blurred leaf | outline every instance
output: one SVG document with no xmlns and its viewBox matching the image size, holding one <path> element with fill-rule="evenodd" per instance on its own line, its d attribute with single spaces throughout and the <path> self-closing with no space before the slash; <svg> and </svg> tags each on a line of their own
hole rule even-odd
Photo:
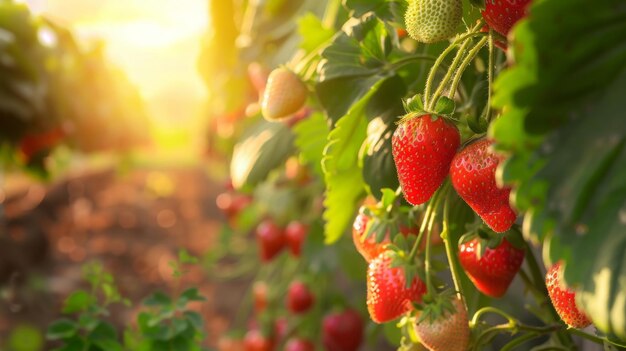
<svg viewBox="0 0 626 351">
<path fill-rule="evenodd" d="M 68 314 L 87 310 L 90 306 L 96 303 L 96 297 L 82 290 L 77 290 L 72 293 L 65 301 L 63 309 L 63 313 Z"/>
<path fill-rule="evenodd" d="M 318 175 L 323 176 L 321 165 L 324 147 L 325 147 L 329 132 L 329 127 L 322 113 L 316 112 L 311 115 L 311 116 L 295 125 L 293 130 L 296 135 L 295 144 L 298 148 L 300 152 L 300 155 L 304 162 L 312 167 L 312 168 Z"/>
<path fill-rule="evenodd" d="M 293 144 L 294 136 L 290 129 L 283 123 L 277 123 L 261 120 L 249 130 L 236 145 L 234 150 L 230 168 L 230 173 L 233 186 L 237 189 L 247 186 L 253 186 L 265 180 L 270 171 L 283 164 L 293 151 Z"/>
<path fill-rule="evenodd" d="M 515 54 L 516 65 L 501 74 L 497 81 L 494 102 L 498 107 L 506 107 L 502 116 L 493 125 L 490 132 L 498 142 L 498 148 L 514 154 L 501 167 L 501 180 L 515 185 L 514 204 L 525 212 L 525 235 L 535 240 L 549 240 L 549 257 L 551 261 L 565 260 L 565 277 L 568 284 L 580 286 L 577 296 L 597 328 L 626 341 L 626 260 L 626 222 L 623 217 L 626 205 L 626 125 L 623 121 L 623 97 L 626 87 L 626 2 L 611 0 L 591 3 L 581 0 L 564 2 L 553 0 L 534 3 L 528 21 L 521 22 L 514 32 L 516 40 L 511 48 Z M 558 26 L 549 25 L 550 21 L 558 21 Z M 562 13 L 572 13 L 564 18 Z"/>
<path fill-rule="evenodd" d="M 372 10 L 376 15 L 378 17 L 386 21 L 391 21 L 404 27 L 404 14 L 408 5 L 406 0 L 343 0 L 342 2 L 346 8 L 352 10 L 351 16 L 355 17 L 359 17 Z"/>
<path fill-rule="evenodd" d="M 71 320 L 67 319 L 61 319 L 52 323 L 48 328 L 46 334 L 46 338 L 53 340 L 68 338 L 74 335 L 77 331 L 77 327 L 75 322 Z"/>
<path fill-rule="evenodd" d="M 14 351 L 38 351 L 42 350 L 43 344 L 43 340 L 42 333 L 37 329 L 32 326 L 25 324 L 21 324 L 12 329 L 8 337 L 8 343 L 7 343 L 9 350 Z"/>
<path fill-rule="evenodd" d="M 172 302 L 170 297 L 164 293 L 160 291 L 157 291 L 152 294 L 143 301 L 143 304 L 147 306 L 169 306 L 173 303 Z"/>
<path fill-rule="evenodd" d="M 200 295 L 198 288 L 194 287 L 186 289 L 180 296 L 180 299 L 183 299 L 187 301 L 206 301 L 206 299 L 204 296 Z"/>
<path fill-rule="evenodd" d="M 185 317 L 191 326 L 192 326 L 197 330 L 202 330 L 203 328 L 204 323 L 201 315 L 198 313 L 194 311 L 185 311 L 184 314 Z"/>
<path fill-rule="evenodd" d="M 325 28 L 319 18 L 314 13 L 308 13 L 298 18 L 298 32 L 302 39 L 300 46 L 302 48 L 307 52 L 313 52 L 313 50 L 317 49 L 323 44 L 331 38 L 332 38 L 335 33 L 334 29 Z"/>
</svg>

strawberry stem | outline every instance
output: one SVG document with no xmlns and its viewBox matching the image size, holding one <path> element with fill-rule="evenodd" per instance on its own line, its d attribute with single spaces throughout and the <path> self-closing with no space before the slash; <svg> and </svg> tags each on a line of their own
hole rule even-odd
<svg viewBox="0 0 626 351">
<path fill-rule="evenodd" d="M 428 224 L 426 241 L 425 260 L 425 271 L 427 290 L 427 294 L 434 294 L 435 292 L 434 286 L 432 282 L 431 265 L 431 241 L 432 229 L 434 221 L 437 216 L 437 210 L 431 214 Z M 437 194 L 437 198 L 433 200 L 434 202 L 433 210 L 436 210 L 439 206 L 441 200 L 446 198 L 450 188 L 448 180 L 440 188 Z"/>
<path fill-rule="evenodd" d="M 479 23 L 468 32 L 456 38 L 439 56 L 431 68 L 427 79 L 425 88 L 424 93 L 424 105 L 428 107 L 430 100 L 430 94 L 432 87 L 437 71 L 439 67 L 447 56 L 457 45 L 461 43 L 465 44 L 467 40 L 471 38 L 476 35 L 480 35 L 483 33 L 477 32 L 483 25 L 482 19 Z M 453 71 L 452 65 L 448 70 L 448 72 Z"/>
<path fill-rule="evenodd" d="M 449 237 L 449 214 L 450 210 L 449 208 L 451 200 L 447 198 L 444 204 L 443 217 L 443 223 L 441 236 L 443 240 L 450 269 L 455 289 L 457 293 L 457 297 L 461 300 L 467 309 L 465 298 L 465 294 L 461 283 L 461 279 L 459 271 L 457 256 L 454 250 L 453 244 Z"/>
<path fill-rule="evenodd" d="M 617 347 L 621 348 L 625 348 L 626 346 L 626 345 L 622 344 L 619 344 L 605 338 L 603 338 L 593 335 L 587 333 L 581 330 L 573 328 L 570 328 L 566 330 L 571 334 L 576 335 L 583 338 L 597 343 L 601 345 L 605 343 L 609 343 Z"/>
<path fill-rule="evenodd" d="M 452 83 L 449 90 L 448 94 L 451 99 L 453 99 L 464 72 L 469 65 L 482 48 L 487 41 L 489 37 L 484 37 L 472 48 L 461 64 L 456 73 Z"/>
<path fill-rule="evenodd" d="M 488 66 L 487 70 L 488 74 L 488 92 L 487 101 L 486 112 L 485 116 L 488 124 L 491 120 L 491 105 L 493 89 L 494 65 L 494 46 L 493 29 L 490 28 L 488 38 L 488 48 L 489 52 L 488 59 Z"/>
<path fill-rule="evenodd" d="M 425 103 L 426 109 L 430 111 L 434 108 L 437 100 L 441 94 L 443 90 L 448 83 L 452 76 L 454 72 L 457 68 L 461 59 L 465 53 L 467 47 L 471 42 L 473 38 L 467 38 L 462 44 L 458 51 L 449 68 L 445 75 L 439 84 L 437 89 L 429 99 Z"/>
</svg>

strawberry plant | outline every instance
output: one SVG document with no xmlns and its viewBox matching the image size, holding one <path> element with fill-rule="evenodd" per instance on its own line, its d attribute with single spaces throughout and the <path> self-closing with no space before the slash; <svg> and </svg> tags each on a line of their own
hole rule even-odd
<svg viewBox="0 0 626 351">
<path fill-rule="evenodd" d="M 619 97 L 626 92 L 624 81 L 626 5 L 616 0 L 593 2 L 548 0 L 524 1 L 478 1 L 303 0 L 266 3 L 212 2 L 213 13 L 228 14 L 208 46 L 226 45 L 231 60 L 203 65 L 208 87 L 220 93 L 215 115 L 244 108 L 249 114 L 234 127 L 230 174 L 235 190 L 252 197 L 251 206 L 258 211 L 251 223 L 264 225 L 270 217 L 280 232 L 294 219 L 309 226 L 298 256 L 300 236 L 288 229 L 287 242 L 294 255 L 288 259 L 279 248 L 286 244 L 277 238 L 274 251 L 262 241 L 261 252 L 272 252 L 257 274 L 271 277 L 274 294 L 284 294 L 296 274 L 311 282 L 332 280 L 324 266 L 346 275 L 347 291 L 314 292 L 316 303 L 304 316 L 309 338 L 329 350 L 357 349 L 361 343 L 337 344 L 321 312 L 358 309 L 361 317 L 369 314 L 367 341 L 381 334 L 399 349 L 462 350 L 531 348 L 563 350 L 577 349 L 584 339 L 610 349 L 626 346 L 625 271 L 623 255 L 626 244 L 624 146 L 626 136 Z M 287 177 L 295 162 L 307 171 L 306 184 Z M 282 306 L 268 301 L 269 320 L 285 313 Z M 209 79 L 226 70 L 234 75 L 230 82 Z M 281 113 L 268 108 L 275 94 Z M 265 86 L 257 73 L 272 71 Z M 225 37 L 238 37 L 237 45 L 220 42 Z M 558 274 L 551 270 L 546 283 L 545 272 L 559 261 Z M 255 73 L 249 80 L 236 74 L 242 71 Z M 350 296 L 352 307 L 334 295 Z"/>
</svg>

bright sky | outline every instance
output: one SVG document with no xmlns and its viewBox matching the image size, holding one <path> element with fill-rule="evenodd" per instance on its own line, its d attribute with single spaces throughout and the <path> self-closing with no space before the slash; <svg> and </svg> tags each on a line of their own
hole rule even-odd
<svg viewBox="0 0 626 351">
<path fill-rule="evenodd" d="M 104 39 L 107 46 L 107 53 L 113 62 L 120 66 L 140 89 L 155 119 L 171 125 L 178 125 L 197 117 L 203 101 L 206 97 L 204 87 L 196 68 L 196 61 L 199 53 L 201 36 L 207 30 L 208 10 L 208 0 L 26 0 L 35 13 L 43 13 L 63 25 L 71 27 L 80 37 L 87 38 L 95 37 Z"/>
</svg>

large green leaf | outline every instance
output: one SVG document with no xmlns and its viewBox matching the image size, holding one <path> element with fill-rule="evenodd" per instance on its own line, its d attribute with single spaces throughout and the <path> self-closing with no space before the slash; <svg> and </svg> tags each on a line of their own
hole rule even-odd
<svg viewBox="0 0 626 351">
<path fill-rule="evenodd" d="M 365 96 L 351 107 L 347 114 L 340 119 L 329 135 L 322 162 L 327 190 L 324 202 L 325 210 L 323 216 L 325 222 L 325 231 L 326 243 L 332 243 L 339 239 L 355 214 L 358 202 L 364 191 L 365 187 L 361 170 L 358 164 L 358 153 L 366 136 L 367 122 L 365 111 L 370 98 L 376 93 L 385 80 L 378 80 Z"/>
<path fill-rule="evenodd" d="M 257 184 L 265 179 L 271 170 L 284 163 L 293 150 L 293 142 L 294 136 L 290 129 L 283 123 L 275 123 L 262 120 L 255 125 L 245 134 L 240 142 L 235 146 L 231 163 L 230 170 L 233 186 L 240 188 L 246 185 L 253 185 Z"/>
<path fill-rule="evenodd" d="M 344 27 L 343 31 L 322 54 L 323 60 L 319 68 L 319 81 L 316 87 L 316 91 L 320 101 L 334 125 L 338 119 L 347 114 L 352 105 L 370 92 L 370 88 L 382 79 L 388 77 L 391 73 L 385 69 L 386 58 L 390 50 L 390 43 L 384 23 L 378 19 L 372 14 L 368 14 L 359 19 L 352 18 Z"/>
<path fill-rule="evenodd" d="M 567 283 L 580 288 L 579 301 L 600 330 L 618 338 L 626 340 L 626 202 L 626 124 L 624 120 L 623 98 L 626 91 L 626 3 L 618 0 L 588 2 L 583 0 L 562 1 L 546 0 L 538 2 L 532 7 L 529 20 L 521 23 L 515 31 L 514 51 L 516 64 L 500 76 L 496 83 L 495 105 L 504 108 L 504 114 L 493 125 L 489 133 L 498 140 L 498 148 L 512 154 L 500 169 L 501 180 L 515 185 L 514 204 L 526 213 L 524 220 L 525 235 L 536 241 L 549 241 L 548 257 L 551 261 L 564 260 Z"/>
<path fill-rule="evenodd" d="M 399 185 L 396 169 L 392 154 L 391 138 L 396 128 L 396 120 L 405 113 L 401 100 L 406 93 L 406 86 L 402 78 L 394 76 L 384 81 L 379 90 L 368 102 L 365 114 L 370 121 L 367 128 L 367 138 L 359 156 L 363 172 L 363 176 L 371 194 L 380 200 L 382 194 L 380 189 L 387 188 L 396 189 Z"/>
<path fill-rule="evenodd" d="M 321 166 L 321 162 L 329 131 L 328 125 L 322 113 L 315 112 L 310 117 L 299 123 L 292 129 L 296 135 L 295 143 L 300 152 L 300 156 L 305 163 L 309 164 L 318 175 L 323 176 Z"/>
</svg>

